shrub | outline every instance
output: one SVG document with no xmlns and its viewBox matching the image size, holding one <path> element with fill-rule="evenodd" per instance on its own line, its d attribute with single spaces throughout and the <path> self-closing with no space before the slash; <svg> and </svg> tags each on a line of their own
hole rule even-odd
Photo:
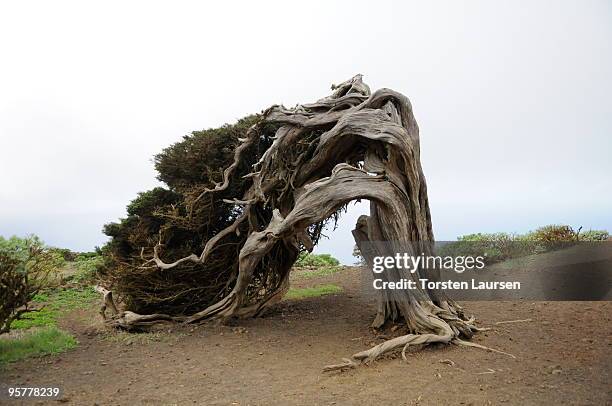
<svg viewBox="0 0 612 406">
<path fill-rule="evenodd" d="M 104 258 L 100 255 L 93 253 L 95 255 L 88 255 L 78 254 L 75 261 L 73 265 L 77 271 L 72 278 L 72 280 L 78 283 L 82 283 L 87 282 L 92 283 L 96 277 L 98 271 L 104 262 Z"/>
<path fill-rule="evenodd" d="M 503 233 L 477 233 L 458 237 L 458 241 L 444 246 L 439 250 L 438 255 L 465 256 L 477 256 L 482 255 L 486 256 L 486 261 L 490 263 L 506 260 L 506 259 L 532 253 L 533 247 L 529 244 L 525 243 L 517 244 L 518 235 Z"/>
<path fill-rule="evenodd" d="M 487 233 L 470 234 L 458 237 L 457 242 L 453 242 L 440 248 L 437 254 L 458 256 L 463 255 L 485 255 L 489 263 L 501 261 L 512 258 L 544 252 L 566 247 L 581 241 L 605 241 L 610 237 L 608 232 L 604 230 L 592 230 L 582 233 L 567 225 L 547 225 L 525 234 Z"/>
<path fill-rule="evenodd" d="M 300 255 L 298 259 L 295 263 L 295 266 L 300 267 L 308 267 L 331 266 L 336 266 L 340 264 L 338 260 L 329 254 L 313 254 L 305 252 Z"/>
<path fill-rule="evenodd" d="M 0 333 L 8 332 L 13 321 L 20 318 L 23 314 L 32 310 L 27 306 L 33 298 L 47 281 L 49 273 L 53 270 L 57 263 L 57 258 L 48 251 L 36 236 L 25 238 L 12 237 L 8 239 L 0 238 Z"/>
<path fill-rule="evenodd" d="M 588 231 L 580 233 L 578 238 L 582 241 L 605 241 L 609 239 L 610 239 L 610 234 L 605 230 L 588 230 Z"/>
<path fill-rule="evenodd" d="M 569 242 L 578 240 L 578 233 L 571 226 L 565 225 L 546 225 L 548 226 L 541 227 L 531 232 L 524 236 L 524 239 L 542 242 Z"/>
<path fill-rule="evenodd" d="M 77 255 L 77 253 L 65 248 L 50 247 L 49 252 L 54 255 L 58 258 L 60 258 L 64 261 L 74 261 Z"/>
</svg>

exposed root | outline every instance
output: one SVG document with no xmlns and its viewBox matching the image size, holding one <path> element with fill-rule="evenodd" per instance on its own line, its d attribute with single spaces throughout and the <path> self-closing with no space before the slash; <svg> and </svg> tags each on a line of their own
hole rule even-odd
<svg viewBox="0 0 612 406">
<path fill-rule="evenodd" d="M 344 363 L 334 364 L 328 365 L 323 368 L 323 372 L 340 371 L 351 369 L 355 368 L 361 364 L 361 361 L 352 359 L 344 358 L 343 359 Z"/>
<path fill-rule="evenodd" d="M 409 334 L 388 340 L 367 350 L 354 354 L 351 359 L 344 358 L 345 363 L 325 366 L 322 370 L 327 372 L 337 370 L 341 370 L 349 368 L 353 368 L 361 364 L 368 364 L 375 360 L 382 355 L 402 347 L 402 359 L 407 360 L 405 353 L 406 349 L 411 345 L 439 343 L 448 343 L 453 338 L 452 334 L 445 335 L 427 334 Z"/>
<path fill-rule="evenodd" d="M 140 330 L 146 330 L 151 327 L 163 323 L 168 323 L 182 321 L 182 317 L 175 317 L 163 314 L 140 315 L 130 311 L 122 311 L 115 317 L 106 320 L 105 322 L 108 326 L 121 329 L 137 331 Z"/>
<path fill-rule="evenodd" d="M 533 320 L 529 318 L 529 319 L 512 320 L 504 321 L 500 321 L 495 323 L 495 325 L 510 324 L 526 322 L 530 322 Z"/>
<path fill-rule="evenodd" d="M 355 354 L 350 359 L 344 359 L 345 363 L 325 366 L 323 370 L 326 371 L 343 370 L 349 368 L 353 368 L 361 364 L 367 364 L 375 360 L 383 354 L 402 348 L 401 353 L 402 359 L 407 362 L 406 350 L 411 346 L 439 343 L 453 344 L 478 348 L 516 358 L 514 355 L 506 352 L 461 339 L 460 336 L 471 336 L 473 331 L 480 331 L 481 329 L 473 325 L 474 319 L 470 318 L 465 320 L 456 317 L 446 320 L 440 317 L 450 317 L 441 312 L 438 317 L 419 313 L 415 316 L 417 320 L 428 323 L 436 328 L 437 333 L 408 334 L 388 340 L 369 349 Z M 424 304 L 415 308 L 421 312 L 432 309 L 431 305 Z M 454 362 L 450 360 L 439 361 L 454 366 Z M 449 304 L 445 304 L 448 311 L 452 310 Z"/>
<path fill-rule="evenodd" d="M 111 310 L 112 316 L 116 316 L 119 313 L 112 296 L 112 291 L 106 289 L 106 288 L 99 286 L 95 286 L 95 290 L 103 295 L 103 303 L 100 310 L 100 313 L 104 320 L 106 320 L 106 312 L 107 308 Z"/>
<path fill-rule="evenodd" d="M 401 354 L 404 361 L 408 361 L 406 354 L 407 347 L 421 344 L 426 345 L 436 343 L 450 343 L 458 345 L 478 348 L 508 356 L 512 358 L 517 359 L 514 355 L 506 352 L 471 342 L 462 340 L 451 334 L 444 335 L 428 334 L 409 334 L 388 340 L 365 351 L 354 354 L 351 359 L 343 358 L 344 363 L 328 365 L 323 368 L 324 373 L 325 372 L 354 368 L 362 364 L 368 364 L 384 354 L 392 351 L 401 347 L 402 349 Z M 455 366 L 454 362 L 450 360 L 440 360 L 439 362 L 449 364 L 447 365 Z"/>
<path fill-rule="evenodd" d="M 506 355 L 514 359 L 517 357 L 512 354 L 499 350 L 489 347 L 484 346 L 479 344 L 455 338 L 455 339 L 452 340 L 452 343 L 458 345 L 478 348 L 497 353 L 501 354 Z"/>
<path fill-rule="evenodd" d="M 114 301 L 112 291 L 100 286 L 95 286 L 95 290 L 103 295 L 103 302 L 100 311 L 106 325 L 110 327 L 128 330 L 140 330 L 149 328 L 154 325 L 162 323 L 182 321 L 183 317 L 175 317 L 163 314 L 158 314 L 142 315 L 129 311 L 119 311 Z M 111 313 L 110 318 L 105 314 L 108 308 Z"/>
</svg>

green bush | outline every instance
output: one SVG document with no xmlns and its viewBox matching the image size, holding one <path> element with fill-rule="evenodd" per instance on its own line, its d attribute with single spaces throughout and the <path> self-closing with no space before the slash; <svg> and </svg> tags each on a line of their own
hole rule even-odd
<svg viewBox="0 0 612 406">
<path fill-rule="evenodd" d="M 543 242 L 563 242 L 578 241 L 578 234 L 571 226 L 565 225 L 547 225 L 539 228 L 534 231 L 527 233 L 524 237 L 525 240 L 529 240 Z"/>
<path fill-rule="evenodd" d="M 525 243 L 517 244 L 518 235 L 503 233 L 477 233 L 458 237 L 458 241 L 444 246 L 439 250 L 438 255 L 462 256 L 480 256 L 484 255 L 489 263 L 501 261 L 506 259 L 531 253 L 534 249 L 533 244 Z"/>
<path fill-rule="evenodd" d="M 12 237 L 8 239 L 0 237 L 0 333 L 5 333 L 9 331 L 13 321 L 18 319 L 31 310 L 28 305 L 41 288 L 47 283 L 49 274 L 56 269 L 58 262 L 58 256 L 50 253 L 37 236 L 30 236 L 26 238 Z"/>
<path fill-rule="evenodd" d="M 338 260 L 329 254 L 313 254 L 305 252 L 306 253 L 301 253 L 298 259 L 295 263 L 295 267 L 308 267 L 331 266 L 336 266 L 340 264 Z"/>
<path fill-rule="evenodd" d="M 579 239 L 582 241 L 605 241 L 609 239 L 610 239 L 610 234 L 605 230 L 589 230 L 585 232 L 581 232 L 579 235 Z"/>
<path fill-rule="evenodd" d="M 540 253 L 566 247 L 581 241 L 603 241 L 609 239 L 609 233 L 604 230 L 592 230 L 582 233 L 567 225 L 548 225 L 524 234 L 492 233 L 483 233 L 471 234 L 458 237 L 457 241 L 439 248 L 438 255 L 467 256 L 486 255 L 486 262 L 491 263 L 513 258 Z"/>
<path fill-rule="evenodd" d="M 76 257 L 77 253 L 65 248 L 50 247 L 48 251 L 60 258 L 64 261 L 73 261 Z"/>
<path fill-rule="evenodd" d="M 72 280 L 78 283 L 91 282 L 95 280 L 98 270 L 103 266 L 104 262 L 104 258 L 100 255 L 93 253 L 95 255 L 85 255 L 79 254 L 73 264 L 77 271 L 72 278 Z"/>
</svg>

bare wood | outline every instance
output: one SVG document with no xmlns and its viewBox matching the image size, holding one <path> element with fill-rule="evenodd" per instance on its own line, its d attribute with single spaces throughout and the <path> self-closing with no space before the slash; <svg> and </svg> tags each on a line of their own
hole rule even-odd
<svg viewBox="0 0 612 406">
<path fill-rule="evenodd" d="M 241 206 L 241 215 L 230 225 L 205 242 L 203 250 L 168 263 L 164 262 L 162 237 L 153 250 L 153 257 L 145 262 L 166 271 L 190 263 L 204 264 L 225 236 L 249 229 L 236 259 L 238 271 L 231 290 L 215 303 L 183 319 L 160 314 L 140 315 L 130 312 L 118 312 L 109 292 L 107 307 L 114 305 L 113 325 L 125 328 L 149 326 L 154 323 L 181 320 L 195 322 L 213 318 L 243 317 L 257 315 L 282 298 L 288 287 L 288 274 L 301 249 L 311 250 L 314 245 L 307 233 L 309 227 L 337 214 L 340 209 L 353 200 L 366 199 L 370 201 L 370 215 L 360 219 L 353 233 L 357 244 L 373 241 L 396 241 L 419 253 L 431 253 L 434 239 L 425 178 L 420 163 L 419 130 L 408 97 L 389 89 L 381 89 L 372 93 L 359 74 L 332 88 L 333 94 L 314 103 L 300 105 L 290 109 L 276 105 L 263 112 L 260 122 L 251 127 L 234 153 L 234 161 L 224 171 L 222 181 L 201 193 L 194 203 L 206 195 L 228 190 L 232 176 L 244 158 L 245 151 L 259 139 L 259 130 L 265 125 L 274 125 L 276 129 L 271 145 L 256 158 L 252 173 L 242 177 L 249 186 L 243 196 L 224 197 L 223 203 Z M 401 350 L 403 358 L 409 346 L 436 343 L 454 343 L 502 352 L 464 341 L 480 330 L 458 304 L 449 299 L 421 289 L 402 291 L 393 297 L 379 295 L 377 313 L 372 325 L 378 327 L 391 320 L 405 322 L 410 333 L 384 342 L 368 350 L 357 353 L 342 363 L 325 367 L 327 371 L 351 368 L 370 362 L 388 352 Z M 260 292 L 256 275 L 265 271 L 273 282 Z M 377 253 L 363 255 L 370 264 L 374 255 L 394 255 L 391 248 L 380 248 Z M 419 271 L 413 273 L 395 269 L 397 278 L 419 279 Z M 274 266 L 262 271 L 262 265 L 271 262 Z M 272 257 L 281 250 L 282 261 Z M 267 214 L 263 221 L 261 214 L 265 207 Z"/>
<path fill-rule="evenodd" d="M 533 320 L 531 319 L 523 319 L 519 320 L 515 320 L 501 321 L 495 323 L 496 325 L 509 324 L 526 322 L 530 322 Z"/>
</svg>

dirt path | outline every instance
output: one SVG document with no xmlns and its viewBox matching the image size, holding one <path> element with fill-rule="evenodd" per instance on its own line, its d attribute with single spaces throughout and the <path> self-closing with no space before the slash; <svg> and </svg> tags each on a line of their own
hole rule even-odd
<svg viewBox="0 0 612 406">
<path fill-rule="evenodd" d="M 330 276 L 295 280 L 294 286 L 311 286 L 321 283 L 336 283 L 345 289 L 339 294 L 281 303 L 264 318 L 240 321 L 226 327 L 211 323 L 195 327 L 176 327 L 158 334 L 135 337 L 124 335 L 92 334 L 90 319 L 96 311 L 72 313 L 63 324 L 79 337 L 80 347 L 60 356 L 23 361 L 0 371 L 0 382 L 15 385 L 59 385 L 65 390 L 64 402 L 77 405 L 188 405 L 285 405 L 289 404 L 318 405 L 437 405 L 446 404 L 469 405 L 507 404 L 536 405 L 546 404 L 597 405 L 612 404 L 610 373 L 612 348 L 609 303 L 533 303 L 483 302 L 466 304 L 469 313 L 474 313 L 483 326 L 497 321 L 531 318 L 533 322 L 500 325 L 493 331 L 479 334 L 474 341 L 517 355 L 517 359 L 481 350 L 451 346 L 435 346 L 410 354 L 408 364 L 399 357 L 382 359 L 373 365 L 342 373 L 323 374 L 321 367 L 384 340 L 366 327 L 374 314 L 373 304 L 362 295 L 358 270 L 350 269 Z M 453 360 L 455 366 L 444 364 L 439 360 Z M 386 332 L 397 336 L 402 331 Z"/>
</svg>

